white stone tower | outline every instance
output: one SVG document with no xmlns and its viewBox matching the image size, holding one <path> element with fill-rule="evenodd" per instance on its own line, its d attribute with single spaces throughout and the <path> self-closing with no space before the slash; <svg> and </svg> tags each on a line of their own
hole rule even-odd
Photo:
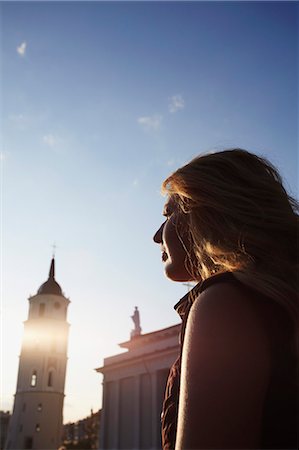
<svg viewBox="0 0 299 450">
<path fill-rule="evenodd" d="M 39 289 L 36 295 L 29 298 L 29 311 L 28 318 L 24 324 L 24 335 L 20 357 L 18 378 L 12 417 L 10 423 L 5 449 L 16 449 L 57 450 L 61 444 L 62 424 L 62 416 L 67 357 L 67 348 L 69 325 L 67 321 L 67 309 L 70 302 L 64 295 L 59 285 L 55 280 L 55 261 L 53 257 L 50 267 L 49 278 Z"/>
</svg>

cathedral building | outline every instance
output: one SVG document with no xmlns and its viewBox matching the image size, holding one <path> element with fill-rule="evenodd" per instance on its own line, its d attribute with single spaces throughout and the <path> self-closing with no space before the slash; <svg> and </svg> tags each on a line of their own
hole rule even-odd
<svg viewBox="0 0 299 450">
<path fill-rule="evenodd" d="M 103 384 L 103 406 L 100 427 L 100 449 L 108 449 L 115 450 L 119 449 L 132 450 L 150 449 L 152 450 L 161 449 L 161 414 L 165 388 L 169 370 L 179 353 L 179 340 L 180 324 L 145 334 L 141 334 L 139 314 L 137 306 L 132 317 L 135 325 L 129 341 L 121 343 L 120 347 L 127 349 L 127 352 L 105 358 L 103 366 L 95 370 L 104 375 Z"/>
<path fill-rule="evenodd" d="M 8 450 L 15 449 L 57 450 L 61 444 L 62 432 L 62 417 L 67 359 L 67 349 L 69 326 L 67 319 L 67 311 L 70 301 L 64 295 L 60 286 L 55 279 L 55 262 L 54 257 L 51 262 L 48 280 L 40 286 L 36 295 L 29 298 L 29 309 L 28 318 L 24 324 L 24 334 L 20 356 L 18 378 L 13 411 L 9 426 L 8 435 L 5 448 Z"/>
</svg>

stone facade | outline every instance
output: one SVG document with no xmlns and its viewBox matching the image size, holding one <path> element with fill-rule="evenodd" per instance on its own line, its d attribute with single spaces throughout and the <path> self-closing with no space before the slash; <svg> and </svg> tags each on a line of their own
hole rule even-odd
<svg viewBox="0 0 299 450">
<path fill-rule="evenodd" d="M 123 348 L 127 348 L 127 352 L 112 356 L 104 359 L 104 365 L 96 370 L 104 375 L 103 386 L 103 405 L 100 432 L 100 449 L 120 449 L 161 449 L 160 419 L 165 388 L 170 367 L 178 356 L 179 348 L 179 337 L 180 325 L 175 325 L 170 327 L 150 333 L 133 336 L 130 341 L 119 344 Z"/>
</svg>

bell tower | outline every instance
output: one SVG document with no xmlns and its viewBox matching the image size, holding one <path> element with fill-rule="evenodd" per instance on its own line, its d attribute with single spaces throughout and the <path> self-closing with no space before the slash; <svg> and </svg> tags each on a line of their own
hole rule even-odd
<svg viewBox="0 0 299 450">
<path fill-rule="evenodd" d="M 10 423 L 5 449 L 17 449 L 56 450 L 61 444 L 62 416 L 67 357 L 67 347 L 69 327 L 67 320 L 67 311 L 70 301 L 64 295 L 59 284 L 55 281 L 55 261 L 53 256 L 51 263 L 48 280 L 40 286 L 36 295 L 29 298 L 29 309 L 28 318 L 24 324 L 24 334 L 19 363 L 19 370 L 13 412 Z"/>
</svg>

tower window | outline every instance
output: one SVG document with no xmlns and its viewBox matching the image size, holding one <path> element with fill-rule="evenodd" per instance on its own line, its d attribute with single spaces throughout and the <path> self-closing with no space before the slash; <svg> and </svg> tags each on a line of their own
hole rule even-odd
<svg viewBox="0 0 299 450">
<path fill-rule="evenodd" d="M 40 303 L 39 306 L 39 315 L 40 317 L 44 316 L 45 309 L 45 305 L 44 303 Z"/>
<path fill-rule="evenodd" d="M 51 370 L 48 375 L 48 386 L 51 387 L 53 386 L 53 371 Z"/>
<path fill-rule="evenodd" d="M 60 307 L 60 303 L 59 302 L 55 302 L 54 304 L 54 308 L 57 309 L 61 308 Z"/>
<path fill-rule="evenodd" d="M 37 411 L 41 411 L 42 409 L 42 405 L 40 402 L 37 407 Z"/>
<path fill-rule="evenodd" d="M 36 424 L 35 431 L 38 432 L 40 431 L 40 424 Z"/>
<path fill-rule="evenodd" d="M 23 413 L 26 409 L 26 404 L 24 401 L 22 409 Z"/>
<path fill-rule="evenodd" d="M 20 423 L 19 432 L 22 432 L 23 430 L 23 425 L 21 424 Z"/>
<path fill-rule="evenodd" d="M 37 381 L 37 372 L 34 370 L 31 377 L 31 381 L 30 386 L 32 387 L 36 387 Z"/>
</svg>

